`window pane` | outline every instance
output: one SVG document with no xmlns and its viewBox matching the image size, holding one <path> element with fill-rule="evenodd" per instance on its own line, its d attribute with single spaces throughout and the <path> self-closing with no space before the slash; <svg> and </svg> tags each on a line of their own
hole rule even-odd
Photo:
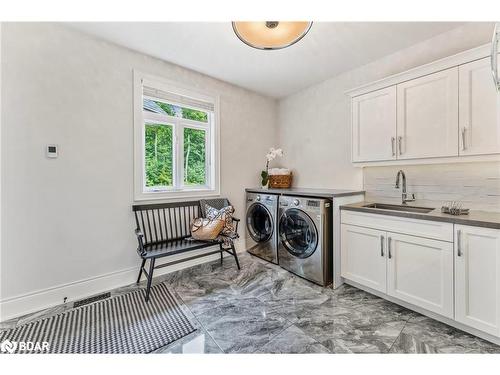
<svg viewBox="0 0 500 375">
<path fill-rule="evenodd" d="M 144 98 L 143 103 L 143 107 L 144 111 L 156 113 L 169 115 L 170 116 L 208 123 L 208 115 L 206 112 L 178 106 L 176 105 Z"/>
<path fill-rule="evenodd" d="M 144 98 L 143 101 L 143 107 L 144 111 L 149 112 L 164 114 L 172 116 L 180 117 L 181 111 L 180 107 L 177 107 L 171 104 L 164 103 L 159 101 L 155 101 L 150 99 Z M 179 116 L 176 115 L 176 111 L 178 112 Z"/>
<path fill-rule="evenodd" d="M 206 148 L 205 139 L 206 135 L 204 130 L 189 128 L 184 128 L 184 185 L 206 185 Z"/>
<path fill-rule="evenodd" d="M 173 127 L 170 125 L 163 124 L 145 123 L 145 158 L 146 188 L 159 187 L 167 187 L 173 185 Z"/>
<path fill-rule="evenodd" d="M 208 120 L 208 117 L 206 112 L 190 109 L 186 108 L 182 108 L 182 116 L 184 119 L 188 119 L 198 121 L 205 122 L 205 124 Z"/>
</svg>

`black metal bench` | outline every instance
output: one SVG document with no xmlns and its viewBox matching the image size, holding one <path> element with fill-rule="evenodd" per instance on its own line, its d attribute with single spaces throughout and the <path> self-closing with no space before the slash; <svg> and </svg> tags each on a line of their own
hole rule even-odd
<svg viewBox="0 0 500 375">
<path fill-rule="evenodd" d="M 155 269 L 219 253 L 222 265 L 223 259 L 223 253 L 226 252 L 233 256 L 239 270 L 240 267 L 233 240 L 238 238 L 238 227 L 239 219 L 233 218 L 235 225 L 235 231 L 232 235 L 221 237 L 212 241 L 199 241 L 191 238 L 190 228 L 192 220 L 199 217 L 206 217 L 205 208 L 207 204 L 218 209 L 231 204 L 226 198 L 218 199 L 169 203 L 133 205 L 133 211 L 135 215 L 136 227 L 135 233 L 138 241 L 137 251 L 142 260 L 137 283 L 139 283 L 143 273 L 147 276 L 146 302 L 148 302 L 153 274 Z M 155 266 L 156 259 L 213 246 L 219 246 L 217 250 L 165 263 Z M 145 268 L 145 263 L 149 258 L 149 272 Z"/>
</svg>

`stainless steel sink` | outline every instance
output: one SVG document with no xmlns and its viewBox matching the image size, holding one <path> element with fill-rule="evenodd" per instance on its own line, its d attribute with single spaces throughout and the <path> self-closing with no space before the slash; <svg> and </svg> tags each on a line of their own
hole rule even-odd
<svg viewBox="0 0 500 375">
<path fill-rule="evenodd" d="M 411 206 L 403 205 L 397 205 L 378 203 L 371 203 L 373 204 L 369 204 L 362 206 L 368 208 L 372 208 L 386 210 L 398 211 L 409 212 L 424 213 L 428 213 L 434 210 L 434 208 L 424 207 Z"/>
</svg>

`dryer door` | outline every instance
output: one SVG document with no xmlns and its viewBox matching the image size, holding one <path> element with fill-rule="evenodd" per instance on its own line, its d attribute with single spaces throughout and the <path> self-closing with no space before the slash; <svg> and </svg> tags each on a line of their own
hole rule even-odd
<svg viewBox="0 0 500 375">
<path fill-rule="evenodd" d="M 263 204 L 258 203 L 254 203 L 248 208 L 247 213 L 246 221 L 247 225 L 247 229 L 250 235 L 253 240 L 259 243 L 264 242 L 270 240 L 273 234 L 273 220 L 269 211 Z"/>
<path fill-rule="evenodd" d="M 289 253 L 294 256 L 302 259 L 307 258 L 313 254 L 318 245 L 318 234 L 316 226 L 307 213 L 299 209 L 293 208 L 285 211 L 280 219 L 279 230 L 280 241 Z"/>
</svg>

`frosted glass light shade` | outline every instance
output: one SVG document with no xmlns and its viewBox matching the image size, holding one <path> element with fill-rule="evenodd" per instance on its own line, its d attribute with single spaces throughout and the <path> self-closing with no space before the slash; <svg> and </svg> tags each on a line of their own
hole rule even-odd
<svg viewBox="0 0 500 375">
<path fill-rule="evenodd" d="M 304 37 L 312 26 L 312 22 L 289 22 L 267 21 L 256 22 L 240 21 L 232 23 L 233 29 L 238 38 L 246 44 L 254 48 L 267 50 L 280 49 L 290 46 L 297 42 Z"/>
</svg>

